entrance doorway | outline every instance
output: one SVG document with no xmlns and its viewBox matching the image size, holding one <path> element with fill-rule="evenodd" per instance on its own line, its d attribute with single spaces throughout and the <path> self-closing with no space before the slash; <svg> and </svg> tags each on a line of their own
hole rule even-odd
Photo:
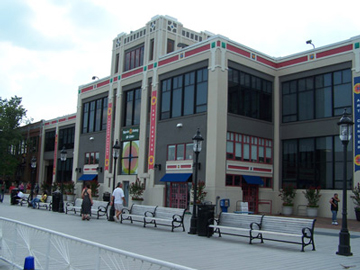
<svg viewBox="0 0 360 270">
<path fill-rule="evenodd" d="M 169 196 L 170 200 L 169 199 L 170 204 L 169 206 L 173 208 L 183 208 L 183 209 L 187 208 L 189 195 L 188 197 L 188 183 L 186 182 L 182 183 L 176 182 L 170 182 L 170 192 Z"/>
<path fill-rule="evenodd" d="M 243 183 L 242 187 L 243 193 L 243 202 L 248 202 L 249 210 L 255 213 L 258 213 L 258 207 L 259 189 L 259 185 L 258 185 Z"/>
</svg>

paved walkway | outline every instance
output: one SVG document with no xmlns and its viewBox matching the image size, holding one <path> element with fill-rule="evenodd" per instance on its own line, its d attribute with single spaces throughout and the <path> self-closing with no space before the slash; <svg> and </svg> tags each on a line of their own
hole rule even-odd
<svg viewBox="0 0 360 270">
<path fill-rule="evenodd" d="M 128 224 L 122 224 L 108 221 L 103 218 L 99 220 L 82 221 L 79 217 L 72 214 L 66 215 L 60 213 L 17 206 L 10 206 L 8 196 L 0 206 L 0 216 L 25 222 L 85 239 L 128 251 L 197 269 L 204 269 L 208 270 L 215 269 L 277 269 L 344 269 L 342 265 L 347 266 L 354 266 L 349 269 L 360 269 L 360 222 L 349 220 L 351 239 L 350 245 L 353 256 L 349 257 L 341 256 L 335 254 L 338 249 L 339 239 L 339 233 L 341 226 L 333 226 L 329 219 L 319 218 L 316 224 L 315 235 L 316 251 L 311 251 L 311 247 L 307 247 L 306 252 L 300 252 L 301 246 L 267 241 L 263 244 L 257 243 L 250 246 L 246 238 L 225 235 L 221 238 L 214 236 L 210 238 L 193 235 L 177 230 L 172 233 L 169 227 L 160 226 L 156 228 L 148 227 L 144 229 L 140 223 Z M 190 215 L 186 215 L 186 231 L 189 227 Z M 0 264 L 0 270 L 11 269 L 5 264 Z"/>
</svg>

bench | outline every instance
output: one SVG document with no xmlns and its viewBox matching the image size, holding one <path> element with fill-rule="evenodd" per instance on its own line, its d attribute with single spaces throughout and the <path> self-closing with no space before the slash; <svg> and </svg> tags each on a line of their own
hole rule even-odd
<svg viewBox="0 0 360 270">
<path fill-rule="evenodd" d="M 126 208 L 123 208 L 120 217 L 120 223 L 121 223 L 126 220 L 130 220 L 132 224 L 134 222 L 132 221 L 143 222 L 144 224 L 144 228 L 145 226 L 145 215 L 154 215 L 156 207 L 157 206 L 153 206 L 143 205 L 133 204 L 130 209 Z"/>
<path fill-rule="evenodd" d="M 266 240 L 267 240 L 297 244 L 303 245 L 301 251 L 304 252 L 304 248 L 308 245 L 312 245 L 313 249 L 311 250 L 315 250 L 314 237 L 314 228 L 316 219 L 292 218 L 287 217 L 271 216 L 263 216 L 260 226 L 252 226 L 250 233 L 250 245 L 254 239 L 260 239 L 262 244 Z"/>
<path fill-rule="evenodd" d="M 74 202 L 67 202 L 65 208 L 65 213 L 68 214 L 68 212 L 74 212 L 75 215 L 78 211 L 78 213 L 81 214 L 81 207 L 83 199 L 79 198 L 76 198 Z"/>
<path fill-rule="evenodd" d="M 109 202 L 105 201 L 103 201 L 93 200 L 93 204 L 91 208 L 91 215 L 96 215 L 98 220 L 100 216 L 106 216 L 107 220 L 108 218 L 108 208 Z M 80 213 L 81 211 L 81 205 L 80 207 Z"/>
<path fill-rule="evenodd" d="M 250 237 L 251 226 L 260 228 L 261 221 L 263 217 L 262 215 L 248 215 L 232 213 L 225 212 L 221 212 L 218 219 L 211 219 L 208 226 L 214 230 L 214 233 L 218 233 L 219 237 L 221 237 L 221 234 L 225 234 L 238 236 L 245 237 Z M 206 231 L 208 231 L 208 237 L 210 237 L 212 233 L 211 229 Z"/>
<path fill-rule="evenodd" d="M 173 208 L 167 207 L 163 207 L 157 206 L 154 213 L 149 212 L 151 211 L 145 212 L 144 225 L 145 228 L 146 224 L 154 224 L 156 228 L 158 226 L 156 225 L 171 226 L 172 228 L 172 233 L 176 227 L 177 228 L 182 227 L 184 232 L 185 231 L 184 222 L 184 217 L 186 209 Z"/>
<path fill-rule="evenodd" d="M 37 209 L 44 208 L 45 208 L 45 209 L 50 211 L 52 208 L 52 196 L 48 196 L 46 200 L 46 202 L 37 202 Z M 41 195 L 37 195 L 37 196 L 40 200 L 42 196 Z"/>
</svg>

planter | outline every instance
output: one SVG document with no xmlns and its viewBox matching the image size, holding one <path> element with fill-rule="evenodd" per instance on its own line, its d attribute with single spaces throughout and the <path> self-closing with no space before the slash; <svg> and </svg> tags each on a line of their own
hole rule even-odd
<svg viewBox="0 0 360 270">
<path fill-rule="evenodd" d="M 282 214 L 286 216 L 288 216 L 292 215 L 293 211 L 293 206 L 283 206 L 282 210 Z"/>
<path fill-rule="evenodd" d="M 360 221 L 360 211 L 356 211 L 355 209 L 356 220 L 359 221 Z"/>
<path fill-rule="evenodd" d="M 318 207 L 307 207 L 306 212 L 307 210 L 307 216 L 310 217 L 317 217 L 318 213 Z"/>
<path fill-rule="evenodd" d="M 142 205 L 143 201 L 143 199 L 132 199 L 133 204 Z"/>
</svg>

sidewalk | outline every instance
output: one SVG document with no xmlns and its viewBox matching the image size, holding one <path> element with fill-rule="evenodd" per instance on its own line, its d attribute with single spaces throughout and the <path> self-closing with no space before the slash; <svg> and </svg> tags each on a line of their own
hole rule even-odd
<svg viewBox="0 0 360 270">
<path fill-rule="evenodd" d="M 10 206 L 8 196 L 0 206 L 0 216 L 29 223 L 41 227 L 64 233 L 131 252 L 197 269 L 211 270 L 226 269 L 232 270 L 245 269 L 277 269 L 345 269 L 340 265 L 349 266 L 355 266 L 350 269 L 360 269 L 360 222 L 349 220 L 349 228 L 351 237 L 350 243 L 353 256 L 348 257 L 335 255 L 338 249 L 341 221 L 338 226 L 331 225 L 331 219 L 318 218 L 315 230 L 315 239 L 316 251 L 312 251 L 310 247 L 305 248 L 305 252 L 300 252 L 302 246 L 298 245 L 267 241 L 263 244 L 258 243 L 249 245 L 246 238 L 225 235 L 220 238 L 216 235 L 210 238 L 187 234 L 191 215 L 186 215 L 186 233 L 179 229 L 172 233 L 169 227 L 160 226 L 156 228 L 149 226 L 145 228 L 139 223 L 129 224 L 131 223 L 122 224 L 114 222 L 110 222 L 103 218 L 98 220 L 82 221 L 78 215 L 66 214 L 43 210 L 32 209 L 24 206 Z M 12 269 L 10 268 L 2 268 L 0 263 L 0 269 Z"/>
</svg>

